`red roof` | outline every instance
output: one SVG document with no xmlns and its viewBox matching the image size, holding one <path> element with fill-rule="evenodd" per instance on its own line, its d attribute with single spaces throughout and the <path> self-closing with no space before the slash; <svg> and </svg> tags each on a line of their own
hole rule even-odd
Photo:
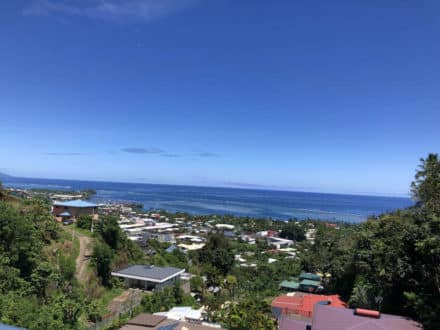
<svg viewBox="0 0 440 330">
<path fill-rule="evenodd" d="M 312 318 L 313 314 L 313 308 L 316 303 L 325 301 L 326 302 L 330 302 L 329 306 L 341 308 L 346 308 L 346 304 L 340 299 L 339 295 L 327 295 L 305 294 L 296 294 L 293 296 L 281 296 L 274 299 L 272 303 L 272 307 L 280 308 L 282 314 L 294 314 L 304 316 L 302 317 Z"/>
</svg>

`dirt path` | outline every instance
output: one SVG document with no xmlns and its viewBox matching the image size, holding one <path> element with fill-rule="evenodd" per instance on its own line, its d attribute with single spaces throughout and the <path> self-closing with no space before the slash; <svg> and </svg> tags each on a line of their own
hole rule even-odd
<svg viewBox="0 0 440 330">
<path fill-rule="evenodd" d="M 75 236 L 78 238 L 80 245 L 79 253 L 76 259 L 76 270 L 75 275 L 78 280 L 83 283 L 87 280 L 87 272 L 86 274 L 87 267 L 90 261 L 90 257 L 92 253 L 91 248 L 91 238 L 80 234 L 75 231 Z"/>
<path fill-rule="evenodd" d="M 118 296 L 113 299 L 109 304 L 108 309 L 110 313 L 109 315 L 117 315 L 125 313 L 131 310 L 140 304 L 144 295 L 143 291 L 136 289 L 128 289 Z"/>
</svg>

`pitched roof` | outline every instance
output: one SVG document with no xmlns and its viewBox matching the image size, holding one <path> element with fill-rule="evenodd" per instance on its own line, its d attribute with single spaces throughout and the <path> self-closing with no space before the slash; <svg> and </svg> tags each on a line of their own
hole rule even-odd
<svg viewBox="0 0 440 330">
<path fill-rule="evenodd" d="M 114 276 L 128 278 L 136 279 L 145 280 L 158 283 L 161 283 L 169 279 L 179 275 L 186 270 L 173 267 L 157 267 L 149 265 L 135 265 L 110 273 Z"/>
<path fill-rule="evenodd" d="M 97 205 L 83 200 L 73 200 L 69 201 L 54 201 L 53 205 L 56 206 L 75 207 L 80 208 L 84 208 L 97 207 Z"/>
</svg>

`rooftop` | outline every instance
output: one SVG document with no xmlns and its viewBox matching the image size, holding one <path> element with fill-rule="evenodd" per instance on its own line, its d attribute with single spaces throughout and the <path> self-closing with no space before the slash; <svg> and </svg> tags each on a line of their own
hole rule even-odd
<svg viewBox="0 0 440 330">
<path fill-rule="evenodd" d="M 202 324 L 198 324 L 169 319 L 164 316 L 147 314 L 141 314 L 129 321 L 128 320 L 127 324 L 120 328 L 120 330 L 185 330 L 222 330 L 222 328 L 218 327 L 211 326 L 202 322 Z"/>
<path fill-rule="evenodd" d="M 311 286 L 318 286 L 320 285 L 320 281 L 305 279 L 303 279 L 300 283 L 300 285 Z"/>
<path fill-rule="evenodd" d="M 135 279 L 143 280 L 152 282 L 161 283 L 181 274 L 186 270 L 173 267 L 157 267 L 149 265 L 134 265 L 118 271 L 112 272 L 112 276 Z"/>
<path fill-rule="evenodd" d="M 69 201 L 54 201 L 53 205 L 56 206 L 75 207 L 80 208 L 84 208 L 97 207 L 97 205 L 83 200 L 73 200 Z"/>
<path fill-rule="evenodd" d="M 386 314 L 380 314 L 380 318 L 376 318 L 356 315 L 352 309 L 344 309 L 316 304 L 314 310 L 312 324 L 313 330 L 338 330 L 361 329 L 401 330 L 421 330 L 423 326 L 410 319 L 399 316 Z"/>
<path fill-rule="evenodd" d="M 299 276 L 301 280 L 306 280 L 321 281 L 321 277 L 319 275 L 311 273 L 301 272 L 300 276 Z"/>
<path fill-rule="evenodd" d="M 339 295 L 323 295 L 311 294 L 297 293 L 292 296 L 283 295 L 278 297 L 273 300 L 271 305 L 273 314 L 278 317 L 282 314 L 292 314 L 299 315 L 304 317 L 311 318 L 313 313 L 314 305 L 319 302 L 325 302 L 329 304 L 334 307 L 342 308 L 346 308 L 346 304 L 340 299 Z"/>
<path fill-rule="evenodd" d="M 299 283 L 296 281 L 289 281 L 285 280 L 280 283 L 280 287 L 291 289 L 297 290 L 299 287 Z"/>
</svg>

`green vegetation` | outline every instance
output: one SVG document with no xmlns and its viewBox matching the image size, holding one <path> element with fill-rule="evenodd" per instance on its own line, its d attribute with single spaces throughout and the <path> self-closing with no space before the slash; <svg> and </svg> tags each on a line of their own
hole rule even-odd
<svg viewBox="0 0 440 330">
<path fill-rule="evenodd" d="M 264 301 L 256 301 L 252 299 L 245 299 L 236 304 L 226 304 L 225 308 L 223 308 L 219 315 L 218 319 L 228 330 L 245 330 L 249 329 L 264 330 L 276 330 L 276 322 L 270 315 L 270 305 Z"/>
<path fill-rule="evenodd" d="M 178 281 L 172 287 L 168 287 L 160 291 L 154 293 L 150 295 L 145 295 L 142 300 L 141 305 L 141 309 L 143 312 L 152 313 L 166 311 L 176 306 L 191 306 L 195 308 L 199 307 L 198 305 L 192 296 L 184 293 Z"/>
<path fill-rule="evenodd" d="M 105 289 L 99 284 L 112 285 L 108 275 L 111 267 L 119 263 L 128 263 L 143 257 L 143 253 L 124 236 L 114 230 L 114 220 L 103 218 L 106 223 L 100 225 L 93 236 L 89 228 L 85 229 L 75 229 L 75 231 L 88 231 L 88 235 L 96 242 L 95 252 L 93 259 L 96 269 L 89 269 L 89 282 L 80 284 L 75 277 L 76 264 L 75 260 L 79 252 L 79 241 L 75 238 L 72 242 L 72 227 L 62 227 L 57 224 L 50 213 L 50 204 L 43 198 L 20 199 L 9 196 L 7 192 L 0 188 L 0 321 L 30 329 L 56 330 L 61 329 L 87 329 L 89 322 L 99 321 L 101 316 L 108 313 L 106 309 L 110 299 L 121 293 L 121 289 Z M 96 280 L 97 275 L 101 281 Z"/>
<path fill-rule="evenodd" d="M 302 270 L 327 274 L 323 282 L 325 293 L 339 294 L 350 306 L 377 309 L 382 312 L 412 317 L 422 323 L 427 330 L 440 329 L 440 162 L 437 155 L 431 155 L 422 160 L 411 188 L 416 203 L 414 207 L 374 217 L 359 225 L 340 223 L 330 226 L 323 222 L 310 220 L 281 222 L 229 216 L 211 216 L 169 215 L 172 219 L 178 216 L 213 227 L 217 223 L 232 223 L 240 233 L 275 230 L 283 237 L 296 241 L 297 257 L 287 257 L 287 252 L 273 251 L 262 238 L 252 245 L 239 239 L 230 240 L 220 232 L 209 233 L 204 249 L 185 254 L 178 250 L 167 252 L 168 244 L 150 240 L 144 252 L 119 229 L 116 216 L 103 216 L 93 225 L 95 230 L 91 232 L 91 217 L 81 217 L 74 228 L 60 228 L 49 213 L 49 205 L 41 198 L 24 199 L 12 198 L 0 188 L 0 321 L 32 329 L 82 329 L 102 318 L 109 302 L 122 292 L 120 280 L 110 278 L 110 270 L 136 263 L 142 263 L 185 268 L 195 275 L 189 284 L 196 298 L 185 294 L 179 284 L 144 297 L 140 305 L 134 309 L 134 313 L 163 311 L 175 306 L 207 306 L 207 319 L 220 323 L 228 329 L 276 329 L 276 322 L 270 315 L 269 301 L 281 293 L 278 286 L 281 281 L 297 276 Z M 79 250 L 78 239 L 72 240 L 72 229 L 93 241 L 92 263 L 88 270 L 88 283 L 79 283 L 75 276 L 75 262 Z M 305 240 L 305 232 L 312 228 L 316 231 L 314 245 Z M 108 329 L 117 329 L 126 319 L 122 318 L 110 325 Z"/>
<path fill-rule="evenodd" d="M 61 241 L 58 228 L 49 212 L 49 208 L 38 200 L 28 200 L 18 203 L 0 201 L 0 318 L 2 322 L 18 325 L 30 329 L 77 329 L 82 327 L 78 322 L 81 310 L 82 298 L 72 274 L 72 263 L 68 253 L 64 256 L 59 249 L 69 250 L 69 244 L 66 245 Z"/>
<path fill-rule="evenodd" d="M 315 245 L 302 258 L 303 267 L 311 271 L 330 272 L 332 275 L 328 288 L 333 292 L 341 294 L 354 307 L 362 307 L 378 309 L 382 312 L 409 316 L 423 323 L 425 329 L 440 329 L 440 210 L 439 206 L 440 186 L 440 163 L 437 155 L 430 154 L 426 159 L 422 159 L 420 167 L 416 174 L 415 181 L 412 185 L 412 192 L 418 203 L 417 207 L 382 215 L 355 226 L 348 226 L 339 230 L 322 226 L 318 232 Z"/>
</svg>

